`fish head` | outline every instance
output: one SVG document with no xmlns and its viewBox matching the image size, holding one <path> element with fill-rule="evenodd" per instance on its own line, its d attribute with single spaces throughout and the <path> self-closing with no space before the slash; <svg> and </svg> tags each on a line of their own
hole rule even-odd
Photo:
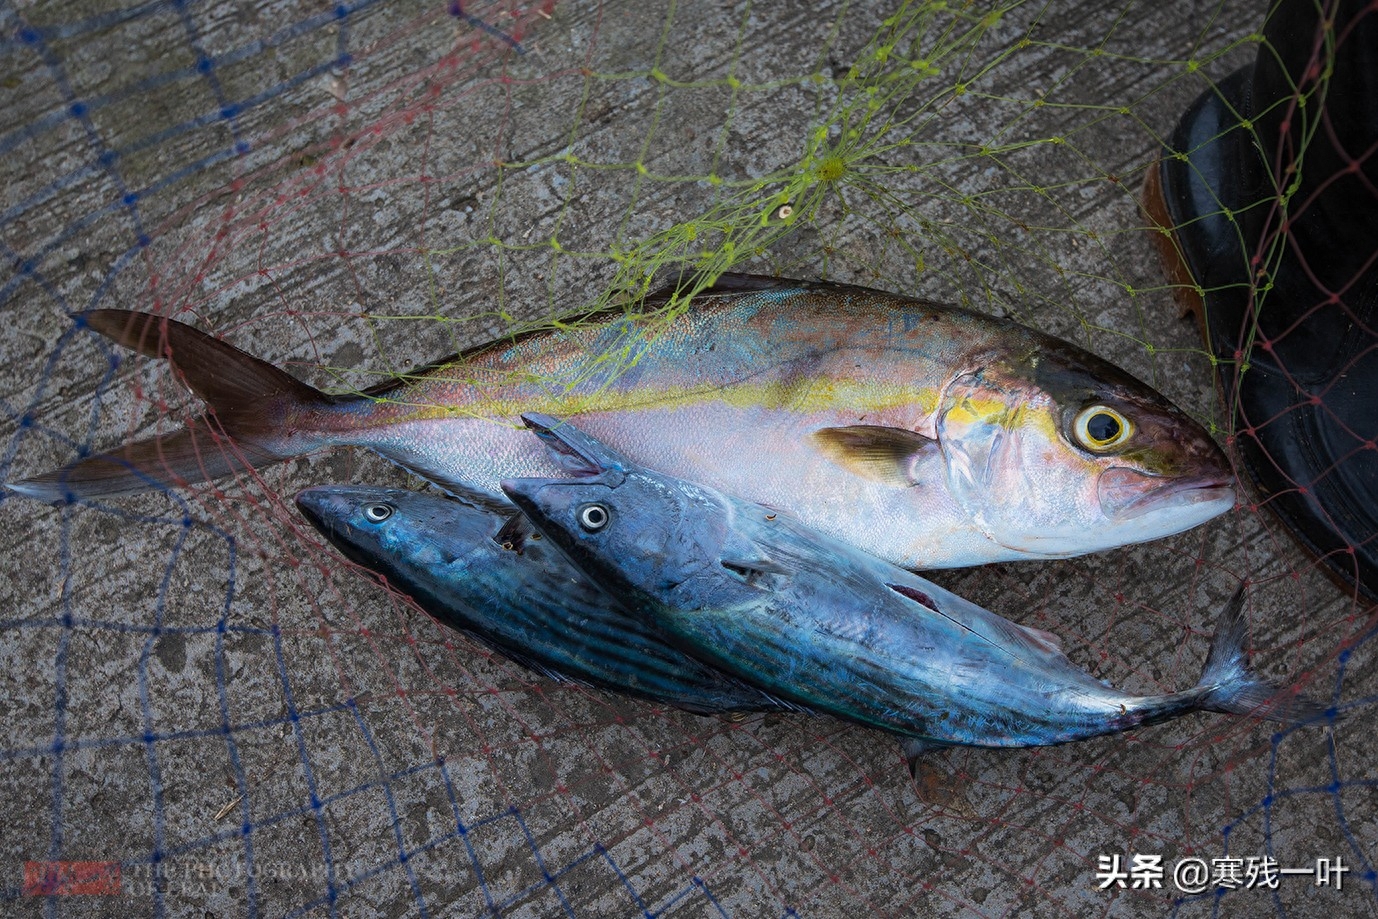
<svg viewBox="0 0 1378 919">
<path fill-rule="evenodd" d="M 299 510 L 308 521 L 346 557 L 375 571 L 395 570 L 402 565 L 436 565 L 455 555 L 461 547 L 472 546 L 492 537 L 502 524 L 502 518 L 486 509 L 459 500 L 405 490 L 362 486 L 322 486 L 305 489 L 294 497 Z"/>
<path fill-rule="evenodd" d="M 523 419 L 546 443 L 558 463 L 575 477 L 558 479 L 522 478 L 502 481 L 503 492 L 573 563 L 610 592 L 662 596 L 695 575 L 713 560 L 726 536 L 725 514 L 719 513 L 715 494 L 694 484 L 636 466 L 608 448 L 569 425 L 544 416 L 528 415 Z"/>
<path fill-rule="evenodd" d="M 1070 556 L 1168 536 L 1196 526 L 1234 507 L 1234 480 L 1226 456 L 1204 428 L 1160 394 L 1113 365 L 1058 340 L 1039 335 L 1037 348 L 1019 359 L 993 359 L 955 378 L 944 392 L 935 425 L 949 491 L 988 538 L 1010 549 L 1044 557 Z"/>
</svg>

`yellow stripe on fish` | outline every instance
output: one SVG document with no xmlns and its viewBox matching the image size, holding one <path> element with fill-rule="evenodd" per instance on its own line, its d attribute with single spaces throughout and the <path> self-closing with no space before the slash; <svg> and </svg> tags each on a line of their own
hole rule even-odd
<svg viewBox="0 0 1378 919">
<path fill-rule="evenodd" d="M 352 395 L 328 396 L 218 339 L 167 318 L 115 310 L 92 311 L 78 318 L 90 328 L 151 357 L 169 358 L 215 418 L 211 428 L 194 419 L 182 430 L 120 447 L 7 487 L 48 502 L 78 501 L 203 480 L 337 445 L 363 446 L 447 488 L 496 494 L 502 478 L 556 473 L 550 459 L 514 426 L 520 413 L 542 412 L 570 419 L 613 448 L 658 471 L 711 485 L 737 497 L 790 510 L 807 524 L 907 567 L 944 567 L 1081 554 L 1180 532 L 1230 509 L 1235 498 L 1228 461 L 1204 429 L 1151 388 L 1085 350 L 1010 321 L 864 288 L 727 274 L 669 319 L 641 321 L 619 311 L 507 338 Z M 639 309 L 652 315 L 672 294 L 659 291 Z"/>
</svg>

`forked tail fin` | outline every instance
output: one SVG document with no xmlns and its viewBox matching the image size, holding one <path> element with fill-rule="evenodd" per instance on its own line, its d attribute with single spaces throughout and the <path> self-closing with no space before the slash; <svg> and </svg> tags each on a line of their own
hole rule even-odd
<svg viewBox="0 0 1378 919">
<path fill-rule="evenodd" d="M 1299 723 L 1321 718 L 1328 706 L 1295 694 L 1257 676 L 1250 668 L 1246 644 L 1248 636 L 1248 621 L 1244 614 L 1244 588 L 1242 584 L 1230 600 L 1220 618 L 1202 676 L 1194 692 L 1199 694 L 1197 707 L 1203 710 L 1234 714 L 1251 715 L 1284 723 Z"/>
<path fill-rule="evenodd" d="M 79 314 L 91 329 L 145 356 L 167 359 L 192 391 L 207 404 L 207 416 L 172 434 L 156 436 L 78 461 L 60 469 L 5 486 L 16 493 L 52 503 L 113 496 L 213 479 L 228 473 L 310 452 L 320 444 L 292 429 L 289 420 L 337 401 L 268 363 L 175 320 L 140 312 L 103 309 Z"/>
</svg>

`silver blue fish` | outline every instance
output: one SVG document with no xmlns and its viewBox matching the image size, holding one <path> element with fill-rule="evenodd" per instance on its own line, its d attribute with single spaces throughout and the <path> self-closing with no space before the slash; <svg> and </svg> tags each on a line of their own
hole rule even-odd
<svg viewBox="0 0 1378 919">
<path fill-rule="evenodd" d="M 305 489 L 295 497 L 301 513 L 343 553 L 406 593 L 435 618 L 539 674 L 667 704 L 697 713 L 777 710 L 791 707 L 676 650 L 649 626 L 630 614 L 536 534 L 518 511 L 497 501 L 453 499 L 394 489 L 337 486 Z"/>
<path fill-rule="evenodd" d="M 910 763 L 927 750 L 953 745 L 1019 747 L 1056 744 L 1119 732 L 1204 710 L 1296 722 L 1319 716 L 1322 706 L 1290 696 L 1249 671 L 1242 591 L 1222 613 L 1200 683 L 1186 691 L 1143 697 L 1115 690 L 1072 664 L 1051 634 L 1027 629 L 960 598 L 921 577 L 808 528 L 786 513 L 638 466 L 574 428 L 546 416 L 524 417 L 574 479 L 508 479 L 502 488 L 535 525 L 588 574 L 695 657 L 813 710 L 904 736 Z"/>
</svg>

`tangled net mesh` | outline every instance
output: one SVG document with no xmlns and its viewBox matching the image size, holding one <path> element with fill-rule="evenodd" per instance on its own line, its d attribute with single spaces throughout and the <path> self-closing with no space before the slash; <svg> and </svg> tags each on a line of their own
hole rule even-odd
<svg viewBox="0 0 1378 919">
<path fill-rule="evenodd" d="M 296 489 L 329 481 L 423 486 L 365 451 L 337 451 L 175 491 L 50 509 L 6 494 L 0 625 L 0 798 L 7 911 L 107 915 L 111 900 L 32 885 L 25 863 L 118 862 L 123 908 L 158 914 L 802 915 L 1357 915 L 1375 910 L 1374 748 L 1361 727 L 1375 696 L 1369 604 L 1338 587 L 1253 497 L 1221 519 L 1174 538 L 1079 559 L 935 573 L 940 583 L 999 613 L 1060 634 L 1075 662 L 1128 691 L 1167 691 L 1195 682 L 1216 613 L 1240 580 L 1251 582 L 1252 651 L 1261 670 L 1334 704 L 1348 719 L 1331 733 L 1208 715 L 1075 745 L 1024 751 L 955 750 L 926 762 L 912 784 L 892 739 L 820 717 L 705 718 L 540 679 L 440 626 L 327 548 L 290 505 Z M 467 346 L 600 307 L 638 308 L 638 294 L 669 279 L 700 287 L 725 269 L 859 283 L 1007 315 L 1082 344 L 1151 383 L 1228 441 L 1232 432 L 1209 355 L 1156 261 L 1138 189 L 1182 109 L 1204 88 L 1258 53 L 1263 10 L 1227 2 L 1187 17 L 1151 4 L 815 4 L 808 8 L 715 4 L 360 3 L 334 5 L 153 2 L 84 17 L 62 3 L 0 9 L 4 35 L 0 303 L 5 318 L 0 477 L 10 482 L 135 437 L 175 429 L 196 407 L 161 363 L 134 358 L 77 327 L 71 312 L 114 305 L 177 316 L 330 391 L 353 392 Z M 1169 869 L 1183 858 L 1270 857 L 1286 868 L 1343 858 L 1343 889 L 1287 876 L 1275 887 L 1174 889 Z M 1160 855 L 1170 874 L 1158 885 L 1099 888 L 1105 856 Z"/>
</svg>

